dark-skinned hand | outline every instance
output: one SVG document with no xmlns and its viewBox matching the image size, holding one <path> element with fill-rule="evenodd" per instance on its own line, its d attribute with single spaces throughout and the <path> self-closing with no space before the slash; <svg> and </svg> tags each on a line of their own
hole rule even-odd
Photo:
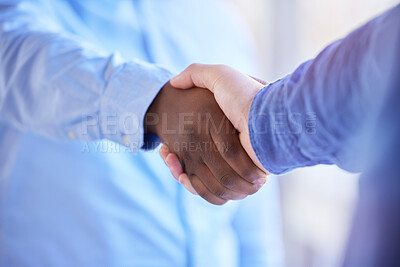
<svg viewBox="0 0 400 267">
<path fill-rule="evenodd" d="M 255 182 L 265 178 L 265 173 L 255 166 L 241 145 L 237 132 L 221 110 L 216 102 L 212 93 L 207 90 L 196 88 L 189 90 L 179 90 L 167 83 L 161 90 L 147 111 L 145 119 L 145 132 L 149 134 L 156 134 L 169 149 L 169 152 L 176 154 L 182 166 L 183 170 L 187 174 L 194 189 L 200 196 L 212 204 L 221 205 L 230 200 L 239 200 L 258 191 L 262 185 Z"/>
</svg>

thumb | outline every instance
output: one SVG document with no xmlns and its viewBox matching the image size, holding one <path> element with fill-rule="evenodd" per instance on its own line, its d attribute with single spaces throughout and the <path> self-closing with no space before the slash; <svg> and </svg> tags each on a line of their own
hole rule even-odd
<svg viewBox="0 0 400 267">
<path fill-rule="evenodd" d="M 182 89 L 186 89 L 196 87 L 204 88 L 208 89 L 212 92 L 214 92 L 214 86 L 219 77 L 217 69 L 218 65 L 193 64 L 192 64 L 186 69 L 181 73 L 173 78 L 172 78 L 170 82 L 172 86 Z"/>
</svg>

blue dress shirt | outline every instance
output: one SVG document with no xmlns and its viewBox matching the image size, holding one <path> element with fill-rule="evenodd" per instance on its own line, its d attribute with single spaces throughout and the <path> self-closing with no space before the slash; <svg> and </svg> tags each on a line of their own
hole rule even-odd
<svg viewBox="0 0 400 267">
<path fill-rule="evenodd" d="M 245 71 L 252 72 L 253 60 L 252 44 L 234 9 L 224 1 L 206 0 L 145 0 L 106 0 L 92 1 L 36 0 L 26 1 L 0 0 L 0 266 L 269 266 L 280 266 L 282 261 L 277 188 L 273 180 L 259 193 L 239 203 L 234 201 L 223 207 L 213 206 L 187 192 L 172 177 L 156 151 L 146 153 L 137 150 L 145 144 L 142 125 L 145 112 L 160 89 L 172 76 L 171 72 L 180 71 L 192 62 L 223 63 L 235 66 Z"/>
<path fill-rule="evenodd" d="M 369 138 L 383 104 L 383 100 L 387 94 L 388 84 L 393 80 L 394 56 L 398 51 L 397 40 L 399 34 L 400 6 L 396 6 L 353 32 L 343 39 L 335 42 L 322 51 L 316 58 L 304 63 L 294 72 L 262 89 L 253 99 L 249 117 L 249 129 L 251 142 L 257 156 L 267 170 L 275 174 L 285 173 L 295 168 L 323 164 L 335 164 L 349 171 L 361 171 L 365 164 Z"/>
<path fill-rule="evenodd" d="M 400 266 L 400 233 L 399 229 L 400 219 L 400 96 L 400 4 L 372 20 L 343 39 L 331 44 L 314 59 L 303 64 L 293 73 L 267 86 L 258 93 L 253 100 L 249 118 L 249 128 L 252 145 L 259 159 L 267 170 L 279 174 L 300 167 L 322 164 L 334 164 L 351 171 L 365 171 L 360 179 L 359 199 L 355 212 L 353 224 L 343 265 L 351 267 Z"/>
</svg>

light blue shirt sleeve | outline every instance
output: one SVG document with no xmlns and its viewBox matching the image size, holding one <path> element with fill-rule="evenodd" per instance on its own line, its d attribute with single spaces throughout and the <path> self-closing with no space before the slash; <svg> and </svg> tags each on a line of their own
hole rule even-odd
<svg viewBox="0 0 400 267">
<path fill-rule="evenodd" d="M 372 20 L 343 39 L 331 44 L 314 59 L 302 64 L 295 72 L 267 86 L 258 93 L 253 100 L 249 117 L 249 129 L 252 146 L 265 168 L 272 173 L 279 174 L 287 172 L 295 168 L 320 164 L 335 164 L 349 171 L 360 171 L 365 161 L 368 136 L 381 107 L 388 83 L 393 79 L 391 75 L 394 64 L 393 56 L 397 48 L 396 42 L 400 29 L 400 4 L 382 15 Z"/>
<path fill-rule="evenodd" d="M 0 266 L 156 266 L 237 267 L 239 257 L 243 266 L 256 262 L 261 266 L 278 266 L 264 264 L 277 248 L 275 236 L 278 220 L 273 216 L 267 216 L 269 224 L 251 219 L 261 217 L 279 202 L 278 189 L 268 186 L 265 190 L 274 189 L 276 193 L 265 191 L 248 198 L 245 203 L 230 202 L 223 207 L 214 206 L 191 194 L 175 181 L 156 150 L 132 154 L 124 147 L 107 140 L 88 142 L 79 140 L 107 137 L 116 140 L 130 129 L 117 128 L 116 138 L 106 132 L 116 126 L 111 123 L 116 118 L 110 114 L 110 128 L 96 127 L 89 123 L 92 128 L 88 135 L 80 136 L 79 131 L 86 123 L 83 118 L 122 111 L 142 114 L 170 74 L 162 68 L 137 61 L 131 62 L 121 61 L 113 52 L 118 51 L 124 60 L 134 58 L 149 62 L 157 62 L 176 72 L 182 70 L 192 62 L 221 63 L 234 66 L 245 72 L 254 73 L 255 62 L 251 40 L 237 13 L 228 1 L 202 0 L 25 0 L 20 2 L 0 0 L 0 222 Z M 256 228 L 263 223 L 262 235 L 247 235 L 247 226 Z M 76 141 L 59 139 L 69 138 L 69 131 L 76 135 Z M 132 134 L 140 143 L 144 136 Z M 252 204 L 260 206 L 256 209 L 247 210 Z M 260 202 L 264 195 L 268 193 L 268 200 Z M 258 254 L 261 248 L 269 253 Z"/>
<path fill-rule="evenodd" d="M 279 198 L 279 185 L 277 176 L 273 176 L 268 178 L 268 183 L 256 194 L 250 196 L 245 199 L 240 201 L 238 208 L 233 221 L 233 226 L 237 234 L 239 249 L 239 267 L 262 267 L 269 266 L 278 267 L 285 266 L 283 248 L 281 222 L 281 208 L 279 203 L 275 200 Z"/>
<path fill-rule="evenodd" d="M 66 139 L 97 140 L 105 138 L 127 146 L 135 151 L 141 148 L 144 144 L 143 119 L 148 108 L 160 89 L 173 75 L 162 67 L 137 60 L 125 62 L 116 54 L 108 55 L 98 51 L 70 35 L 58 31 L 56 23 L 42 13 L 37 13 L 34 6 L 36 2 L 0 1 L 0 120 L 18 127 L 23 130 L 30 130 L 55 139 Z"/>
</svg>

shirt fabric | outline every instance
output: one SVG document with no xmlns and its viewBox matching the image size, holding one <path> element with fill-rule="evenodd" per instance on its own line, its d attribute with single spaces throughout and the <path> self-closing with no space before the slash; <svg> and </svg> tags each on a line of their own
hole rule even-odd
<svg viewBox="0 0 400 267">
<path fill-rule="evenodd" d="M 397 39 L 399 34 L 400 6 L 396 6 L 353 32 L 343 39 L 333 43 L 326 48 L 314 59 L 304 63 L 294 72 L 260 90 L 252 102 L 249 117 L 249 129 L 251 142 L 257 156 L 267 170 L 275 174 L 281 174 L 299 167 L 312 166 L 318 164 L 336 164 L 344 169 L 356 172 L 363 169 L 368 141 L 386 95 L 388 86 L 393 77 L 394 57 L 398 50 Z"/>
<path fill-rule="evenodd" d="M 400 133 L 400 75 L 400 5 L 397 5 L 353 32 L 343 39 L 331 44 L 314 59 L 303 64 L 293 73 L 267 86 L 256 95 L 251 106 L 249 121 L 250 138 L 255 152 L 265 168 L 273 173 L 280 174 L 297 168 L 319 164 L 335 164 L 350 171 L 363 171 L 360 181 L 359 196 L 343 266 L 400 266 L 399 248 L 400 244 L 400 195 L 399 191 L 400 147 L 399 139 Z"/>
<path fill-rule="evenodd" d="M 240 202 L 232 202 L 222 207 L 214 206 L 189 193 L 174 180 L 156 151 L 144 152 L 138 149 L 146 145 L 146 138 L 143 134 L 143 116 L 160 89 L 176 72 L 193 62 L 230 64 L 250 73 L 254 71 L 252 43 L 234 8 L 224 1 L 134 0 L 71 1 L 55 0 L 20 1 L 0 0 L 0 266 L 270 266 L 281 266 L 282 258 L 279 218 L 278 191 L 274 179 L 259 193 Z"/>
</svg>

